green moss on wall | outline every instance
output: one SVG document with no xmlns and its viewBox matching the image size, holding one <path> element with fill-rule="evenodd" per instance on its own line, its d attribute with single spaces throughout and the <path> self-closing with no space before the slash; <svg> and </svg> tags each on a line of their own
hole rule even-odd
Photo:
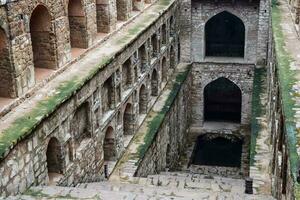
<svg viewBox="0 0 300 200">
<path fill-rule="evenodd" d="M 262 116 L 262 115 L 265 111 L 265 110 L 261 102 L 261 96 L 265 91 L 263 87 L 264 81 L 266 78 L 266 68 L 257 68 L 255 69 L 253 85 L 252 105 L 252 109 L 251 130 L 251 134 L 250 155 L 250 166 L 254 165 L 254 158 L 256 154 L 256 142 L 258 135 L 259 132 L 261 128 L 257 118 Z"/>
<path fill-rule="evenodd" d="M 294 108 L 298 108 L 295 104 L 294 98 L 296 95 L 292 88 L 296 81 L 295 74 L 300 72 L 296 70 L 291 70 L 291 62 L 293 61 L 291 57 L 284 47 L 285 47 L 284 35 L 282 31 L 281 24 L 281 15 L 280 11 L 276 5 L 272 8 L 273 31 L 274 35 L 277 63 L 278 75 L 282 101 L 282 106 L 284 118 L 285 128 L 289 158 L 291 172 L 293 180 L 296 182 L 298 163 L 299 165 L 299 156 L 297 153 L 296 145 L 299 143 L 297 138 L 298 134 L 296 129 L 295 118 L 295 112 Z"/>
<path fill-rule="evenodd" d="M 159 131 L 161 126 L 162 125 L 165 118 L 176 99 L 181 89 L 181 88 L 189 73 L 191 68 L 191 66 L 189 66 L 186 71 L 182 72 L 181 72 L 177 75 L 174 83 L 170 93 L 166 100 L 164 105 L 160 111 L 155 113 L 150 113 L 154 115 L 155 115 L 152 120 L 148 122 L 147 128 L 147 132 L 144 138 L 144 144 L 140 145 L 138 148 L 138 154 L 134 156 L 137 156 L 139 161 L 135 164 L 137 165 L 143 159 L 147 151 L 150 147 Z"/>
</svg>

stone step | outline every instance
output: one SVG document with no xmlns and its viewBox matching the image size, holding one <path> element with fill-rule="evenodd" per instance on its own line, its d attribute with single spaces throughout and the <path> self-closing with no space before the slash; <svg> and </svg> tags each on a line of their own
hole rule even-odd
<svg viewBox="0 0 300 200">
<path fill-rule="evenodd" d="M 172 200 L 190 200 L 194 199 L 201 200 L 218 200 L 222 199 L 233 200 L 275 200 L 271 196 L 257 195 L 250 195 L 244 194 L 244 180 L 216 177 L 208 177 L 197 174 L 193 174 L 172 172 L 165 172 L 160 174 L 148 176 L 147 178 L 135 177 L 131 177 L 127 179 L 123 179 L 116 181 L 110 180 L 110 181 L 90 183 L 81 184 L 76 187 L 69 187 L 47 186 L 34 187 L 24 195 L 16 197 L 11 197 L 7 200 L 14 200 L 19 199 L 23 200 L 48 199 L 81 199 L 124 200 L 154 200 L 159 199 Z"/>
<path fill-rule="evenodd" d="M 96 199 L 109 200 L 154 200 L 158 199 L 167 200 L 190 200 L 194 199 L 201 200 L 218 200 L 222 199 L 233 200 L 274 200 L 272 197 L 259 195 L 233 194 L 228 192 L 215 192 L 209 191 L 203 192 L 199 192 L 192 189 L 176 191 L 172 190 L 165 191 L 160 187 L 153 187 L 152 190 L 148 190 L 151 186 L 144 188 L 144 190 L 142 186 L 139 192 L 135 191 L 138 190 L 131 187 L 132 191 L 127 191 L 116 189 L 107 189 L 103 190 L 98 188 L 98 183 L 93 183 L 87 188 L 80 188 L 62 187 L 52 186 L 36 187 L 32 188 L 28 194 L 16 197 L 10 197 L 6 199 L 11 200 L 25 200 L 48 199 L 87 199 L 92 200 Z M 136 184 L 131 185 L 136 187 Z"/>
</svg>

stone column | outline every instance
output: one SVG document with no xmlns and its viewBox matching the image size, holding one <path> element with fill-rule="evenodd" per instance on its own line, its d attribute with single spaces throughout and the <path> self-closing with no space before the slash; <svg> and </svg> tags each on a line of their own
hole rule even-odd
<svg viewBox="0 0 300 200">
<path fill-rule="evenodd" d="M 130 1 L 132 0 L 117 0 L 116 4 L 118 5 L 116 5 L 117 11 L 117 19 L 121 21 L 125 21 L 129 19 L 131 15 L 131 3 Z"/>
<path fill-rule="evenodd" d="M 185 31 L 181 31 L 180 33 L 181 51 L 181 58 L 182 62 L 191 62 L 191 41 L 192 23 L 192 18 L 191 14 L 192 10 L 191 5 L 191 0 L 182 0 L 181 4 L 180 5 L 180 29 Z"/>
<path fill-rule="evenodd" d="M 266 63 L 268 48 L 269 34 L 270 14 L 271 10 L 270 5 L 271 5 L 270 0 L 261 0 L 260 2 L 259 13 L 258 32 L 257 52 L 257 63 L 260 64 L 265 65 Z"/>
<path fill-rule="evenodd" d="M 144 0 L 135 0 L 133 1 L 132 10 L 136 11 L 140 11 L 143 10 L 145 5 L 143 4 L 145 4 Z"/>
<path fill-rule="evenodd" d="M 96 5 L 97 23 L 97 31 L 100 32 L 108 33 L 114 30 L 115 30 L 116 26 L 117 19 L 116 10 L 116 0 L 96 0 Z"/>
</svg>

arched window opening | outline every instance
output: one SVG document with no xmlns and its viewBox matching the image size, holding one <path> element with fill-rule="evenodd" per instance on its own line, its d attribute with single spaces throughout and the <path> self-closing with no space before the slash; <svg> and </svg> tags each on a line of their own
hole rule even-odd
<svg viewBox="0 0 300 200">
<path fill-rule="evenodd" d="M 135 119 L 133 111 L 133 107 L 129 102 L 126 106 L 125 111 L 124 109 L 123 124 L 124 135 L 133 135 L 134 133 L 135 122 L 134 124 Z"/>
<path fill-rule="evenodd" d="M 0 31 L 0 57 L 1 61 L 0 66 L 0 72 L 1 76 L 0 83 L 0 97 L 15 97 L 14 84 L 13 77 L 14 71 L 12 68 L 12 66 L 10 60 L 9 50 L 9 46 L 7 38 L 5 31 L 1 28 Z"/>
<path fill-rule="evenodd" d="M 204 92 L 204 113 L 205 121 L 224 121 L 240 123 L 241 121 L 241 114 L 242 96 L 241 91 L 238 86 L 234 84 L 234 83 L 227 79 L 222 77 L 210 83 L 205 87 Z"/>
<path fill-rule="evenodd" d="M 74 48 L 88 48 L 88 42 L 87 37 L 88 39 L 87 31 L 85 14 L 83 8 L 83 4 L 82 6 L 81 0 L 69 0 L 68 11 L 69 25 L 70 35 L 70 39 L 71 47 Z M 72 51 L 73 55 L 76 49 L 73 49 Z"/>
<path fill-rule="evenodd" d="M 156 57 L 158 54 L 158 41 L 157 36 L 155 33 L 154 36 L 153 34 L 151 38 L 152 52 L 152 58 Z"/>
<path fill-rule="evenodd" d="M 148 64 L 147 58 L 147 54 L 145 44 L 143 45 L 138 49 L 138 53 L 140 62 L 140 69 L 141 73 L 145 73 L 145 72 L 147 68 L 147 62 Z"/>
<path fill-rule="evenodd" d="M 193 154 L 192 164 L 197 165 L 215 166 L 224 167 L 236 167 L 240 168 L 241 166 L 242 151 L 243 141 L 235 137 L 226 138 L 222 137 L 215 137 L 211 138 L 206 135 L 203 136 L 199 136 Z"/>
<path fill-rule="evenodd" d="M 46 155 L 47 159 L 47 165 L 49 181 L 49 185 L 56 185 L 62 176 L 63 172 L 63 159 L 62 148 L 59 142 L 56 138 L 51 138 L 48 144 Z"/>
<path fill-rule="evenodd" d="M 162 73 L 162 81 L 165 82 L 167 81 L 168 73 L 168 69 L 166 57 L 163 57 L 161 65 Z"/>
<path fill-rule="evenodd" d="M 73 145 L 71 140 L 70 139 L 67 143 L 68 153 L 68 158 L 69 162 L 73 162 L 74 158 L 73 152 L 74 153 L 73 149 Z"/>
<path fill-rule="evenodd" d="M 133 80 L 132 71 L 131 67 L 132 67 L 131 59 L 129 58 L 122 66 L 122 75 L 123 89 L 126 90 L 131 86 Z"/>
<path fill-rule="evenodd" d="M 114 131 L 112 127 L 108 127 L 105 134 L 104 145 L 104 160 L 107 161 L 115 161 L 116 159 L 116 152 L 115 139 L 115 135 Z"/>
<path fill-rule="evenodd" d="M 140 89 L 139 96 L 139 113 L 141 114 L 145 114 L 147 113 L 148 101 L 148 96 L 147 91 L 145 85 L 142 85 Z"/>
<path fill-rule="evenodd" d="M 171 46 L 170 49 L 170 67 L 171 69 L 175 69 L 176 65 L 176 59 L 175 50 L 173 46 Z"/>
<path fill-rule="evenodd" d="M 78 147 L 81 143 L 83 141 L 91 138 L 91 133 L 89 119 L 89 108 L 88 103 L 83 103 L 76 111 L 73 117 L 71 124 L 71 129 L 74 135 L 76 147 Z"/>
<path fill-rule="evenodd" d="M 158 96 L 158 75 L 156 70 L 154 69 L 152 73 L 151 80 L 151 96 L 155 97 Z"/>
<path fill-rule="evenodd" d="M 33 11 L 30 20 L 30 30 L 32 46 L 33 60 L 34 65 L 35 69 L 35 74 L 37 81 L 43 80 L 45 78 L 50 75 L 53 71 L 48 69 L 54 69 L 57 67 L 56 62 L 55 40 L 55 36 L 51 29 L 51 16 L 46 7 L 42 5 L 38 5 Z"/>
<path fill-rule="evenodd" d="M 170 35 L 172 38 L 175 34 L 175 26 L 174 17 L 172 16 L 171 15 L 169 23 L 170 25 Z"/>
<path fill-rule="evenodd" d="M 167 35 L 166 24 L 163 24 L 162 27 L 162 44 L 165 45 L 167 44 Z"/>
<path fill-rule="evenodd" d="M 205 28 L 205 32 L 206 56 L 227 57 L 244 57 L 245 35 L 245 28 L 244 24 L 241 19 L 233 15 L 228 12 L 224 11 L 224 12 L 220 13 L 213 17 L 206 23 Z"/>
<path fill-rule="evenodd" d="M 113 81 L 113 77 L 109 77 L 104 83 L 101 91 L 102 109 L 102 113 L 104 114 L 110 110 L 114 108 L 114 92 Z"/>
</svg>

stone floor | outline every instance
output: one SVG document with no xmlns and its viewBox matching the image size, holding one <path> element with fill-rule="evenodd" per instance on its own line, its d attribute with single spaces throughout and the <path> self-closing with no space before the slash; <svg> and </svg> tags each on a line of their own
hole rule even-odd
<svg viewBox="0 0 300 200">
<path fill-rule="evenodd" d="M 131 178 L 117 182 L 103 182 L 82 184 L 76 188 L 66 187 L 52 187 L 48 186 L 42 187 L 37 187 L 33 188 L 24 195 L 17 197 L 11 197 L 6 200 L 26 199 L 28 200 L 41 199 L 81 199 L 128 200 L 155 200 L 159 199 L 186 200 L 248 200 L 273 200 L 272 197 L 264 195 L 248 195 L 244 193 L 244 180 L 217 177 L 211 178 L 199 175 L 180 172 L 165 172 L 158 175 L 153 175 L 146 178 Z"/>
</svg>

